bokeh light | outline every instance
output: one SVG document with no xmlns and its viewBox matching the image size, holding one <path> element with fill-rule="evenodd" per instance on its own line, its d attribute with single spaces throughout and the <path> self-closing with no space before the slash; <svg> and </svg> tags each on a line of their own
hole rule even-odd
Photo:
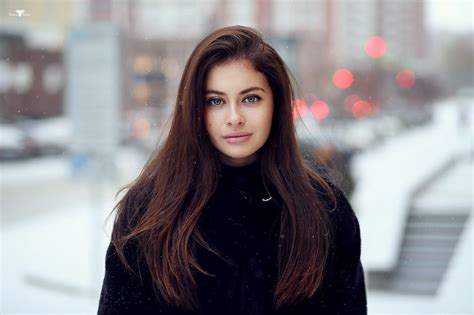
<svg viewBox="0 0 474 315">
<path fill-rule="evenodd" d="M 134 137 L 140 140 L 144 139 L 149 135 L 151 127 L 150 123 L 147 119 L 143 118 L 139 118 L 134 121 L 133 126 L 132 128 Z"/>
<path fill-rule="evenodd" d="M 132 65 L 134 72 L 140 74 L 144 75 L 151 72 L 156 70 L 158 63 L 155 57 L 145 54 L 141 54 L 143 55 L 138 55 L 133 58 L 132 61 Z"/>
<path fill-rule="evenodd" d="M 409 89 L 413 87 L 415 85 L 416 77 L 415 73 L 409 70 L 402 70 L 396 75 L 396 79 L 400 88 L 403 89 Z"/>
<path fill-rule="evenodd" d="M 380 111 L 380 105 L 379 103 L 375 101 L 372 101 L 370 102 L 371 106 L 371 115 L 373 116 L 379 113 Z"/>
<path fill-rule="evenodd" d="M 328 117 L 329 113 L 329 107 L 326 102 L 317 99 L 312 103 L 311 108 L 311 112 L 313 116 L 316 120 L 323 120 Z"/>
<path fill-rule="evenodd" d="M 300 118 L 304 117 L 307 112 L 307 106 L 303 99 L 295 99 L 293 102 L 293 119 L 296 120 Z"/>
<path fill-rule="evenodd" d="M 148 84 L 144 82 L 141 82 L 136 84 L 133 88 L 131 93 L 133 98 L 138 102 L 142 103 L 145 102 L 149 99 L 152 94 L 152 92 L 151 88 Z"/>
<path fill-rule="evenodd" d="M 370 103 L 364 100 L 359 100 L 355 102 L 352 107 L 352 113 L 355 118 L 362 118 L 366 117 L 370 115 L 372 111 L 372 107 Z"/>
<path fill-rule="evenodd" d="M 366 42 L 364 47 L 366 52 L 370 57 L 375 58 L 379 58 L 384 55 L 385 51 L 385 42 L 383 38 L 378 36 L 374 36 L 369 38 Z"/>
<path fill-rule="evenodd" d="M 343 102 L 343 106 L 346 111 L 348 112 L 352 112 L 352 107 L 354 104 L 356 102 L 360 100 L 360 98 L 359 96 L 355 94 L 351 94 L 346 97 L 345 98 Z"/>
<path fill-rule="evenodd" d="M 353 81 L 353 76 L 352 72 L 347 69 L 338 69 L 334 74 L 332 79 L 335 86 L 340 89 L 346 89 L 350 87 L 352 85 Z"/>
</svg>

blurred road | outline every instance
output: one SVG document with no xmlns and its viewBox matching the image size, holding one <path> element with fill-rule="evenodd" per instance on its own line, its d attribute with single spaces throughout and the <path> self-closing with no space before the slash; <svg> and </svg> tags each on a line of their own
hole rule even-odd
<svg viewBox="0 0 474 315">
<path fill-rule="evenodd" d="M 90 193 L 85 178 L 74 178 L 70 176 L 48 178 L 37 182 L 33 180 L 30 182 L 26 182 L 20 185 L 1 185 L 0 190 L 1 199 L 0 203 L 2 222 L 2 226 L 13 224 L 27 220 L 54 211 L 67 211 L 70 207 L 72 202 L 76 202 L 80 200 L 84 202 L 90 199 Z"/>
<path fill-rule="evenodd" d="M 34 218 L 43 214 L 56 211 L 67 211 L 78 204 L 93 203 L 97 195 L 96 191 L 104 185 L 110 186 L 115 192 L 121 187 L 126 184 L 137 175 L 144 162 L 144 157 L 138 153 L 128 149 L 124 149 L 118 154 L 117 162 L 122 164 L 113 178 L 108 178 L 104 175 L 94 176 L 90 174 L 93 170 L 87 169 L 82 172 L 74 172 L 71 161 L 68 157 L 48 157 L 25 161 L 5 163 L 0 164 L 0 202 L 1 226 L 10 225 Z M 114 200 L 113 194 L 109 200 Z"/>
</svg>

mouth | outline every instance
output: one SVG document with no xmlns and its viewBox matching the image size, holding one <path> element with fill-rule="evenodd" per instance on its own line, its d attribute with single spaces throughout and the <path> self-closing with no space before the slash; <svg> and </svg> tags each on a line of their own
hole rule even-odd
<svg viewBox="0 0 474 315">
<path fill-rule="evenodd" d="M 242 132 L 238 132 L 240 133 L 234 133 L 228 134 L 223 137 L 227 142 L 232 143 L 240 143 L 244 142 L 249 139 L 252 134 L 250 133 Z"/>
</svg>

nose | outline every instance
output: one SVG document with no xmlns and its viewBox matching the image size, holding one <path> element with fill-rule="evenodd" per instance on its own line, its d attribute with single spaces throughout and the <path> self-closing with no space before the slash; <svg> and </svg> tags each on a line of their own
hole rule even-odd
<svg viewBox="0 0 474 315">
<path fill-rule="evenodd" d="M 236 106 L 232 106 L 228 107 L 230 108 L 226 118 L 226 124 L 229 126 L 240 126 L 244 124 L 245 123 L 245 119 L 241 112 L 240 111 Z"/>
</svg>

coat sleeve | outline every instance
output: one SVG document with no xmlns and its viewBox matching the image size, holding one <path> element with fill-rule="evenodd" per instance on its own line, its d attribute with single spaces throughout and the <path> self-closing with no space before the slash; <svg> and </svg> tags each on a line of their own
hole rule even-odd
<svg viewBox="0 0 474 315">
<path fill-rule="evenodd" d="M 363 267 L 360 260 L 361 250 L 361 240 L 359 224 L 356 216 L 351 206 L 343 192 L 335 186 L 333 186 L 336 196 L 336 209 L 330 214 L 333 224 L 333 230 L 334 236 L 332 248 L 332 256 L 329 261 L 328 272 L 329 276 L 326 284 L 329 294 L 328 298 L 333 306 L 335 311 L 334 314 L 346 314 L 363 315 L 367 314 L 367 309 L 366 292 Z"/>
<path fill-rule="evenodd" d="M 105 263 L 105 274 L 99 301 L 98 312 L 99 315 L 113 314 L 182 314 L 179 312 L 174 312 L 164 305 L 159 303 L 154 294 L 152 287 L 144 283 L 150 283 L 149 274 L 145 270 L 141 270 L 137 258 L 138 256 L 137 247 L 134 242 L 129 242 L 125 247 L 125 255 L 134 273 L 125 268 L 116 251 L 114 246 L 111 242 L 107 249 Z M 141 273 L 141 277 L 137 276 Z"/>
</svg>

